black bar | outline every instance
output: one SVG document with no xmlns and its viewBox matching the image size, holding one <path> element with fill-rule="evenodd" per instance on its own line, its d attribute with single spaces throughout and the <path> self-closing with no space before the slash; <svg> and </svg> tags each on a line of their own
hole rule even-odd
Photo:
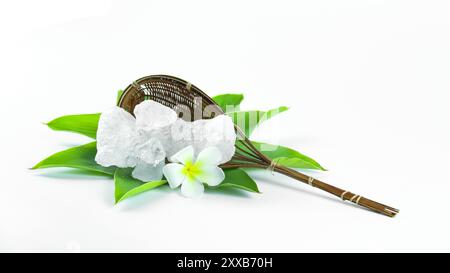
<svg viewBox="0 0 450 273">
<path fill-rule="evenodd" d="M 112 268 L 116 272 L 136 273 L 147 272 L 305 272 L 328 271 L 333 272 L 337 271 L 356 272 L 374 271 L 381 272 L 389 271 L 397 264 L 403 269 L 410 267 L 417 271 L 426 273 L 437 267 L 441 271 L 446 271 L 447 266 L 448 254 L 403 254 L 363 253 L 334 254 L 328 253 L 324 254 L 272 253 L 150 253 L 113 253 L 109 254 L 99 253 L 58 254 L 54 255 L 41 253 L 35 254 L 25 254 L 26 258 L 17 254 L 0 254 L 0 263 L 3 269 L 11 266 L 15 271 L 27 267 L 33 271 L 42 270 L 55 270 L 59 272 L 74 271 L 86 272 L 99 271 L 103 272 L 108 268 Z M 349 270 L 354 266 L 354 270 Z"/>
</svg>

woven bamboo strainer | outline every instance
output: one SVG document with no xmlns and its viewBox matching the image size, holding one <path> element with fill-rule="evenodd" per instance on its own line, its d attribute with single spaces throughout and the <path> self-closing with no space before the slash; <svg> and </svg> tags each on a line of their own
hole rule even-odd
<svg viewBox="0 0 450 273">
<path fill-rule="evenodd" d="M 179 112 L 183 112 L 183 108 L 190 111 L 191 115 L 184 115 L 180 117 L 190 121 L 203 118 L 210 118 L 218 114 L 223 114 L 221 108 L 207 95 L 198 88 L 190 83 L 176 77 L 164 75 L 154 75 L 141 78 L 135 81 L 126 88 L 119 101 L 118 105 L 133 115 L 134 107 L 146 99 L 151 99 L 169 107 Z M 220 166 L 224 169 L 231 168 L 256 168 L 269 169 L 305 183 L 313 187 L 318 188 L 334 195 L 345 201 L 347 200 L 355 204 L 391 217 L 395 216 L 400 210 L 382 204 L 353 193 L 328 184 L 292 169 L 277 164 L 258 150 L 246 136 L 239 127 L 235 126 L 237 135 L 236 148 L 236 153 L 230 161 Z M 202 115 L 197 115 L 191 114 L 201 109 Z"/>
</svg>

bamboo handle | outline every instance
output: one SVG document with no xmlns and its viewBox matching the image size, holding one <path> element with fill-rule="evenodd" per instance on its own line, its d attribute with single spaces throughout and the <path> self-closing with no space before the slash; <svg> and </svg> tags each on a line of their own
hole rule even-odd
<svg viewBox="0 0 450 273">
<path fill-rule="evenodd" d="M 274 168 L 274 171 L 278 172 L 300 181 L 308 184 L 314 187 L 318 188 L 334 195 L 344 200 L 348 200 L 356 204 L 390 217 L 394 217 L 400 211 L 394 208 L 377 202 L 366 198 L 348 191 L 346 191 L 311 177 L 299 172 L 277 164 Z"/>
</svg>

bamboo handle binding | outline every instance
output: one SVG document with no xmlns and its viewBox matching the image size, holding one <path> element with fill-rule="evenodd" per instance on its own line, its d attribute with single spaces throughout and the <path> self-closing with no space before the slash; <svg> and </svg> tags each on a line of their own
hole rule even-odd
<svg viewBox="0 0 450 273">
<path fill-rule="evenodd" d="M 351 202 L 390 217 L 394 217 L 400 211 L 394 208 L 377 202 L 353 193 L 349 191 L 346 191 L 316 179 L 315 179 L 297 171 L 290 169 L 280 165 L 276 165 L 273 170 L 275 171 L 300 181 L 308 184 L 311 186 L 318 188 L 334 195 L 340 198 L 345 201 L 347 200 Z"/>
</svg>

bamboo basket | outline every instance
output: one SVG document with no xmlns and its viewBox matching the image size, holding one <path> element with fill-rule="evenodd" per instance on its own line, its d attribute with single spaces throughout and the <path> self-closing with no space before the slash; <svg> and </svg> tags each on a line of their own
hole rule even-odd
<svg viewBox="0 0 450 273">
<path fill-rule="evenodd" d="M 154 75 L 141 78 L 135 81 L 126 88 L 119 100 L 118 105 L 133 115 L 134 107 L 146 99 L 151 99 L 171 108 L 178 112 L 189 111 L 190 115 L 181 116 L 184 120 L 191 121 L 197 119 L 214 117 L 214 115 L 223 114 L 222 109 L 207 95 L 198 88 L 190 83 L 176 77 L 165 75 Z M 331 185 L 295 170 L 283 166 L 276 163 L 259 151 L 245 135 L 239 127 L 235 125 L 237 137 L 235 154 L 230 161 L 221 165 L 222 169 L 233 168 L 252 168 L 269 169 L 287 176 L 316 188 L 323 190 L 340 198 L 344 201 L 349 201 L 355 204 L 390 217 L 395 216 L 400 210 L 374 201 L 357 194 L 339 188 Z M 196 111 L 201 113 L 196 115 Z"/>
</svg>

